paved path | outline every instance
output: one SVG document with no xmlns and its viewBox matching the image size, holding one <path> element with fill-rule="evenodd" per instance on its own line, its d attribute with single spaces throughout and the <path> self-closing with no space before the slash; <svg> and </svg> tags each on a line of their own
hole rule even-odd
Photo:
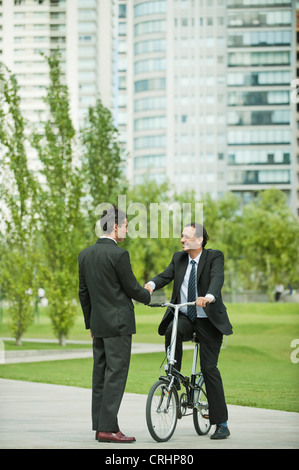
<svg viewBox="0 0 299 470">
<path fill-rule="evenodd" d="M 92 348 L 91 343 L 88 348 L 67 349 L 31 350 L 20 350 L 4 351 L 4 361 L 1 362 L 6 364 L 13 363 L 35 362 L 46 361 L 51 361 L 67 359 L 86 358 L 92 357 Z M 132 343 L 132 354 L 137 354 L 153 352 L 164 352 L 164 344 L 140 343 Z M 194 347 L 186 345 L 186 350 Z"/>
<path fill-rule="evenodd" d="M 95 442 L 90 422 L 91 390 L 80 388 L 0 379 L 0 448 L 5 449 L 122 449 L 126 448 L 128 452 L 135 449 L 151 449 L 156 452 L 166 449 L 172 450 L 199 449 L 299 449 L 299 413 L 295 413 L 229 405 L 229 427 L 232 435 L 226 440 L 217 442 L 210 440 L 210 434 L 206 436 L 198 436 L 194 429 L 192 415 L 179 420 L 174 436 L 166 443 L 156 443 L 148 432 L 145 418 L 146 396 L 137 394 L 125 394 L 119 414 L 120 429 L 126 434 L 135 436 L 137 440 L 134 444 L 108 444 Z M 91 343 L 87 342 L 88 349 L 7 352 L 5 354 L 5 363 L 32 362 L 78 358 L 92 356 Z M 163 344 L 149 344 L 133 343 L 132 354 L 164 351 Z"/>
<path fill-rule="evenodd" d="M 207 436 L 198 436 L 193 428 L 192 415 L 179 420 L 175 433 L 168 443 L 156 443 L 151 437 L 147 429 L 145 415 L 146 395 L 125 394 L 119 414 L 119 423 L 122 430 L 125 434 L 135 436 L 137 440 L 134 444 L 111 444 L 99 443 L 95 441 L 90 422 L 91 390 L 82 388 L 35 383 L 0 379 L 0 449 L 108 449 L 112 451 L 116 449 L 126 449 L 127 455 L 133 454 L 135 449 L 151 449 L 154 454 L 160 453 L 165 449 L 170 449 L 178 451 L 198 449 L 299 449 L 299 413 L 294 413 L 228 405 L 229 411 L 229 424 L 231 435 L 227 440 L 215 442 Z"/>
</svg>

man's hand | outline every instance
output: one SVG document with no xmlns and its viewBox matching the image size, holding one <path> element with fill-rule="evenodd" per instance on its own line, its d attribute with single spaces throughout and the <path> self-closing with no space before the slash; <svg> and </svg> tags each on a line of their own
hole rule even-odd
<svg viewBox="0 0 299 470">
<path fill-rule="evenodd" d="M 153 290 L 153 289 L 150 284 L 145 284 L 144 288 L 148 290 L 152 296 Z"/>
<path fill-rule="evenodd" d="M 211 299 L 206 297 L 198 297 L 196 301 L 196 306 L 201 307 L 207 307 L 205 306 L 211 302 Z"/>
<path fill-rule="evenodd" d="M 93 335 L 91 329 L 90 332 L 91 339 L 93 339 Z"/>
</svg>

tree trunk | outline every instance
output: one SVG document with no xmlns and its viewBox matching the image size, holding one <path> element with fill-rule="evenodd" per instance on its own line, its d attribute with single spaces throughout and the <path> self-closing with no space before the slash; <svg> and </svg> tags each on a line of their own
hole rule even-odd
<svg viewBox="0 0 299 470">
<path fill-rule="evenodd" d="M 59 338 L 59 342 L 60 346 L 61 346 L 65 347 L 66 345 L 66 337 L 64 333 L 60 333 Z"/>
</svg>

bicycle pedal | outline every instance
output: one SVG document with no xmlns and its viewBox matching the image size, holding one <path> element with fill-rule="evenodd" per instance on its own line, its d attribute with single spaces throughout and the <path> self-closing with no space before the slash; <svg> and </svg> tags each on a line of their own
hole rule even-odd
<svg viewBox="0 0 299 470">
<path fill-rule="evenodd" d="M 209 415 L 208 414 L 204 414 L 203 416 L 205 419 L 209 419 Z"/>
</svg>

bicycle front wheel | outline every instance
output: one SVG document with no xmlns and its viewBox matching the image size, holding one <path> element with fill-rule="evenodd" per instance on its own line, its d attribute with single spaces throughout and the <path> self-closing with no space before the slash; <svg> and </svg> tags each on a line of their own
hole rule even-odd
<svg viewBox="0 0 299 470">
<path fill-rule="evenodd" d="M 195 429 L 198 435 L 205 435 L 210 431 L 211 425 L 209 419 L 209 407 L 206 392 L 205 384 L 202 375 L 197 384 L 198 388 L 195 392 L 195 396 L 193 414 L 193 421 Z"/>
<path fill-rule="evenodd" d="M 178 396 L 176 388 L 174 386 L 170 392 L 168 390 L 168 382 L 159 379 L 152 387 L 148 395 L 146 406 L 146 418 L 148 429 L 153 439 L 159 442 L 164 442 L 169 440 L 175 431 L 178 417 Z"/>
</svg>

